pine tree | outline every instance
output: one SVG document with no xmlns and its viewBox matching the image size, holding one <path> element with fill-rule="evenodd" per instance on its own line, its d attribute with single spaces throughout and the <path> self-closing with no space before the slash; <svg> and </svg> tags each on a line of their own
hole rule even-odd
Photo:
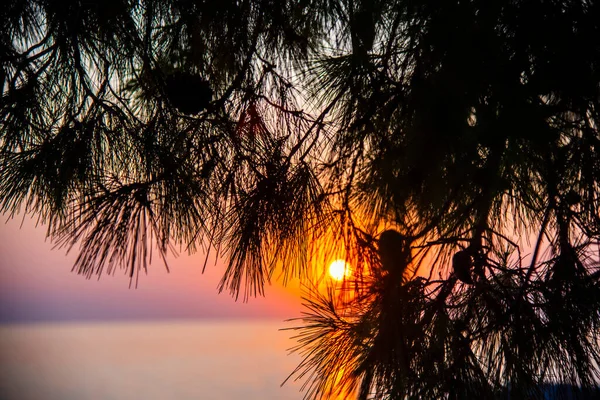
<svg viewBox="0 0 600 400">
<path fill-rule="evenodd" d="M 9 216 L 24 211 L 47 225 L 49 237 L 68 250 L 80 246 L 75 270 L 88 277 L 123 269 L 133 282 L 148 266 L 154 249 L 164 261 L 172 249 L 215 251 L 228 262 L 220 289 L 245 298 L 263 293 L 263 286 L 276 274 L 311 281 L 320 268 L 314 263 L 340 253 L 353 265 L 354 274 L 337 290 L 307 292 L 305 316 L 299 321 L 297 350 L 306 356 L 292 377 L 306 377 L 307 399 L 349 392 L 360 399 L 544 398 L 544 384 L 560 382 L 590 390 L 599 384 L 600 239 L 600 3 L 582 0 L 486 1 L 244 0 L 86 1 L 34 0 L 9 3 L 0 9 L 0 86 L 0 209 Z M 569 390 L 560 386 L 555 396 L 566 398 Z"/>
</svg>

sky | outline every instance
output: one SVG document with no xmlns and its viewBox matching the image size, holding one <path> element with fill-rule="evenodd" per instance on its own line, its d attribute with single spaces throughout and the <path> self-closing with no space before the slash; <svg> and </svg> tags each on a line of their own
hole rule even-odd
<svg viewBox="0 0 600 400">
<path fill-rule="evenodd" d="M 285 288 L 277 281 L 266 287 L 265 297 L 251 298 L 245 304 L 241 298 L 237 302 L 225 291 L 219 295 L 217 288 L 224 269 L 223 259 L 208 264 L 204 275 L 202 271 L 205 257 L 201 254 L 169 256 L 170 273 L 158 259 L 149 266 L 147 275 L 141 274 L 137 288 L 129 288 L 129 278 L 118 270 L 114 276 L 104 275 L 99 279 L 95 278 L 89 279 L 70 271 L 77 255 L 77 247 L 69 255 L 62 249 L 55 249 L 50 239 L 46 239 L 44 226 L 36 226 L 33 220 L 21 216 L 9 220 L 5 214 L 0 222 L 0 323 L 23 322 L 99 320 L 144 320 L 153 319 L 224 318 L 271 318 L 283 320 L 300 316 L 301 308 L 300 291 L 296 282 Z"/>
</svg>

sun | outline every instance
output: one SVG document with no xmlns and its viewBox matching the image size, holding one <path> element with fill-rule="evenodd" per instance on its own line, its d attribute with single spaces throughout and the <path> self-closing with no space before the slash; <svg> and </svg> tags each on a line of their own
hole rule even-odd
<svg viewBox="0 0 600 400">
<path fill-rule="evenodd" d="M 332 262 L 329 267 L 328 272 L 332 279 L 339 281 L 345 277 L 350 275 L 351 270 L 349 264 L 345 260 L 341 259 L 337 259 Z"/>
</svg>

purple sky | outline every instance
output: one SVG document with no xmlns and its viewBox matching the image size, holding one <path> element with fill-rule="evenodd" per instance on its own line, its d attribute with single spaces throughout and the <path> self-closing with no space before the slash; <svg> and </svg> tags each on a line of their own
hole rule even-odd
<svg viewBox="0 0 600 400">
<path fill-rule="evenodd" d="M 113 276 L 104 275 L 99 281 L 95 278 L 89 280 L 70 271 L 77 251 L 65 255 L 65 249 L 53 249 L 53 245 L 45 236 L 45 226 L 36 227 L 33 221 L 25 219 L 21 228 L 22 218 L 7 220 L 5 215 L 0 224 L 0 322 L 80 320 L 142 319 L 165 318 L 271 318 L 286 319 L 300 316 L 300 301 L 297 287 L 283 288 L 278 282 L 266 287 L 266 298 L 251 298 L 249 303 L 237 302 L 227 293 L 218 294 L 217 287 L 223 268 L 222 263 L 208 264 L 206 274 L 201 273 L 204 259 L 200 253 L 193 256 L 182 255 L 168 258 L 171 272 L 167 273 L 162 263 L 157 261 L 149 267 L 148 275 L 141 275 L 137 289 L 129 289 L 129 279 L 120 270 Z"/>
</svg>

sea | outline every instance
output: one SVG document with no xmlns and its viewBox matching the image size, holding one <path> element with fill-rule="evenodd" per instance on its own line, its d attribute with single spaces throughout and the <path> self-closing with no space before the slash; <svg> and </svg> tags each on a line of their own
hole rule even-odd
<svg viewBox="0 0 600 400">
<path fill-rule="evenodd" d="M 34 323 L 0 325 L 0 400 L 238 400 L 302 400 L 305 394 L 301 390 L 303 381 L 290 380 L 285 385 L 281 385 L 302 359 L 298 354 L 290 354 L 289 349 L 297 343 L 290 338 L 295 332 L 281 329 L 293 327 L 289 322 L 274 320 L 190 320 L 184 321 Z M 556 399 L 560 385 L 546 385 L 545 400 Z M 599 399 L 596 391 L 581 399 Z M 347 396 L 336 396 L 338 400 Z"/>
<path fill-rule="evenodd" d="M 301 400 L 305 394 L 299 390 L 303 383 L 292 381 L 280 386 L 301 360 L 300 356 L 287 351 L 296 343 L 290 339 L 294 332 L 279 330 L 292 325 L 280 320 L 196 320 L 192 321 L 33 323 L 0 326 L 0 400 L 124 400 L 136 399 L 153 400 L 189 400 L 193 399 L 214 400 L 238 399 L 249 400 Z"/>
</svg>

